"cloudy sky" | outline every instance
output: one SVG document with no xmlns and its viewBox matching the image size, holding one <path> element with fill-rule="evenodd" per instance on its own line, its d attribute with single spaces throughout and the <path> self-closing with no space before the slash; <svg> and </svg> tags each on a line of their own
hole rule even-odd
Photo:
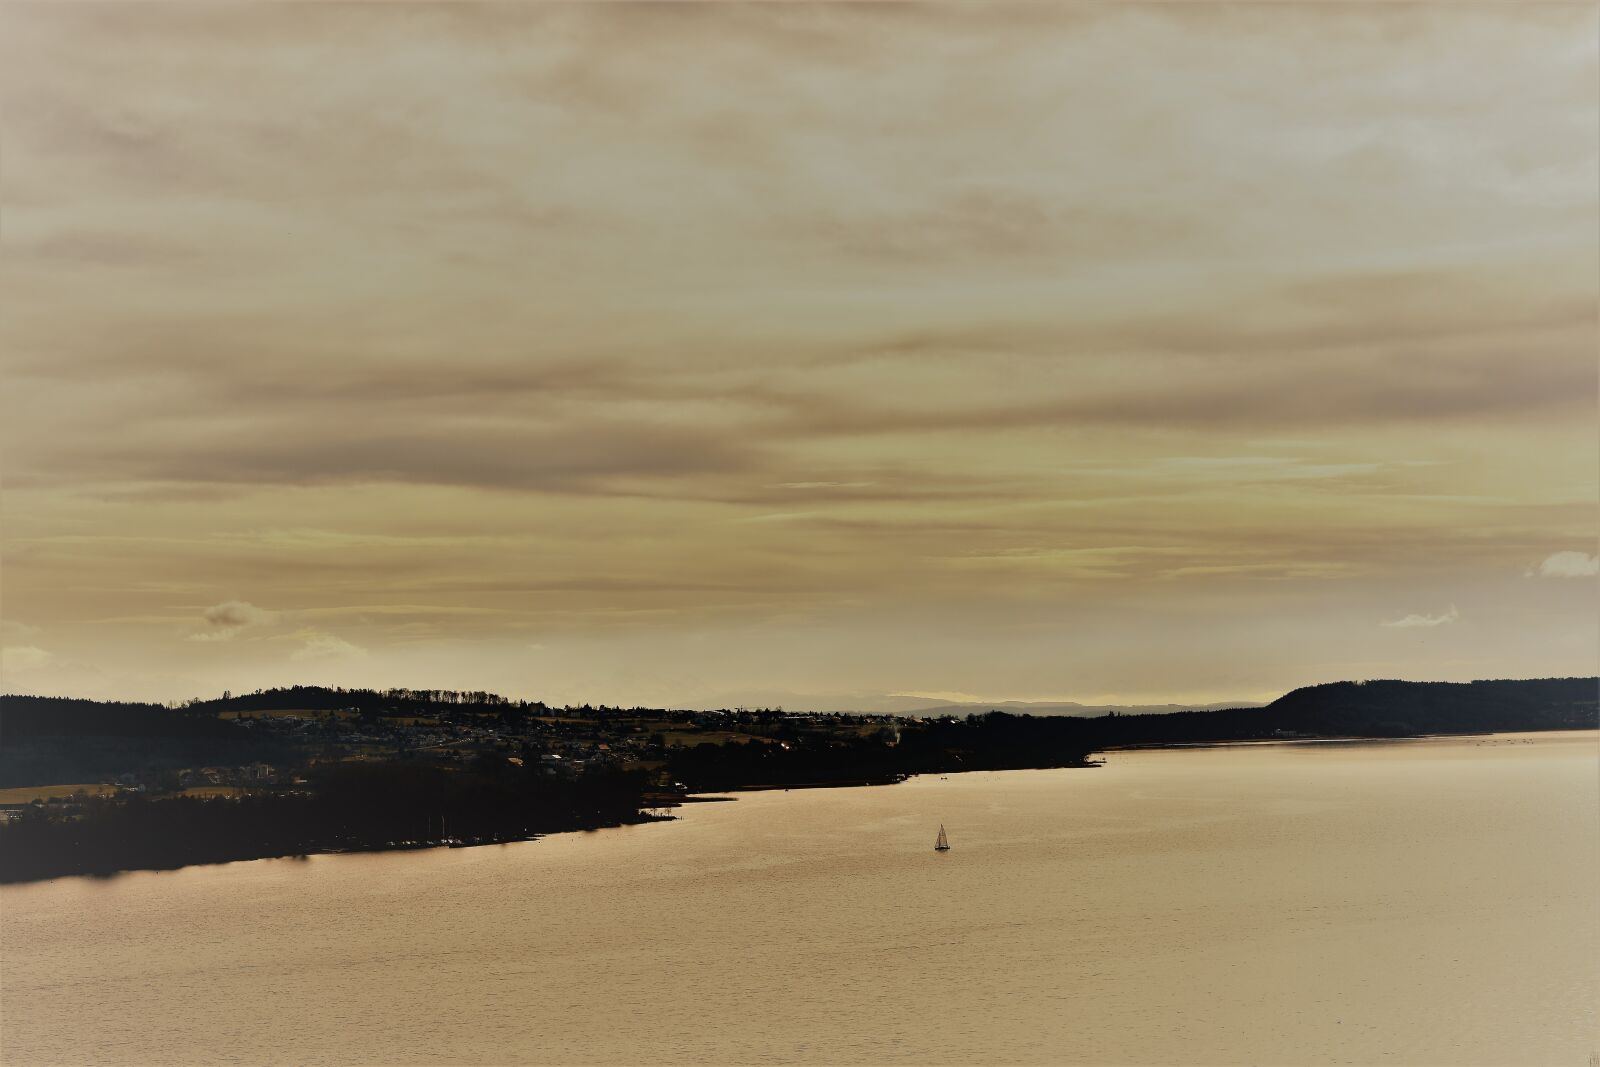
<svg viewBox="0 0 1600 1067">
<path fill-rule="evenodd" d="M 483 688 L 555 702 L 890 707 L 894 694 L 1100 702 L 1268 698 L 1302 683 L 1372 677 L 1460 679 L 1594 673 L 1597 653 L 1597 22 L 1595 5 L 936 5 L 6 4 L 2 12 L 5 690 L 174 700 L 289 682 Z"/>
</svg>

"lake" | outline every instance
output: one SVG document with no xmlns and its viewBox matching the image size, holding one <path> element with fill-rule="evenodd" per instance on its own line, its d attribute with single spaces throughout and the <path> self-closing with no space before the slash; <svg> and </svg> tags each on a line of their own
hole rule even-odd
<svg viewBox="0 0 1600 1067">
<path fill-rule="evenodd" d="M 1302 743 L 1112 752 L 1102 768 L 926 776 L 896 786 L 760 792 L 681 808 L 679 820 L 501 846 L 263 861 L 0 888 L 0 1057 L 5 1064 L 994 1063 L 1191 1064 L 1586 1064 L 1596 1047 L 1600 959 L 1600 767 L 1595 732 L 1378 742 Z M 954 848 L 932 850 L 942 822 Z"/>
</svg>

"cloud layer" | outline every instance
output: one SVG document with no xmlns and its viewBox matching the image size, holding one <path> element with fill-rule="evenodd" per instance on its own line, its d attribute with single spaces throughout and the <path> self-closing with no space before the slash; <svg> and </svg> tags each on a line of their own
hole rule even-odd
<svg viewBox="0 0 1600 1067">
<path fill-rule="evenodd" d="M 6 292 L 7 613 L 42 626 L 40 683 L 72 690 L 87 663 L 164 696 L 308 677 L 413 681 L 617 701 L 747 691 L 960 691 L 1039 699 L 1235 698 L 1339 676 L 1567 673 L 1593 668 L 1593 620 L 1561 584 L 1517 580 L 1554 545 L 1592 542 L 1595 504 L 1597 77 L 1592 11 L 1557 5 L 1021 5 L 441 5 L 11 5 L 1 12 Z M 1473 620 L 1427 663 L 1398 662 L 1373 623 L 1402 603 L 1460 603 Z M 1592 575 L 1593 556 L 1560 552 L 1540 573 Z"/>
</svg>

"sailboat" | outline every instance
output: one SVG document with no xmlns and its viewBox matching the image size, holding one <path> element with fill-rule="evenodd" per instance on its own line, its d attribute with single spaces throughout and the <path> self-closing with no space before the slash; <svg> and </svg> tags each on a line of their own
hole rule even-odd
<svg viewBox="0 0 1600 1067">
<path fill-rule="evenodd" d="M 936 842 L 934 847 L 935 851 L 948 851 L 951 847 L 948 840 L 945 829 L 941 823 L 937 836 Z"/>
</svg>

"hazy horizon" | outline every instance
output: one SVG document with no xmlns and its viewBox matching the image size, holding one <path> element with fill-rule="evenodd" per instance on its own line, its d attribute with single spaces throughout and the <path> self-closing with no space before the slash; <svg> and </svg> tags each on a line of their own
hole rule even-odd
<svg viewBox="0 0 1600 1067">
<path fill-rule="evenodd" d="M 258 5 L 16 4 L 0 9 L 4 235 L 4 689 L 19 692 L 169 701 L 292 683 L 485 689 L 556 704 L 862 706 L 911 698 L 1138 704 L 1268 700 L 1303 685 L 1346 679 L 1588 676 L 1596 672 L 1596 514 L 1600 503 L 1596 14 L 1593 5 Z"/>
</svg>

